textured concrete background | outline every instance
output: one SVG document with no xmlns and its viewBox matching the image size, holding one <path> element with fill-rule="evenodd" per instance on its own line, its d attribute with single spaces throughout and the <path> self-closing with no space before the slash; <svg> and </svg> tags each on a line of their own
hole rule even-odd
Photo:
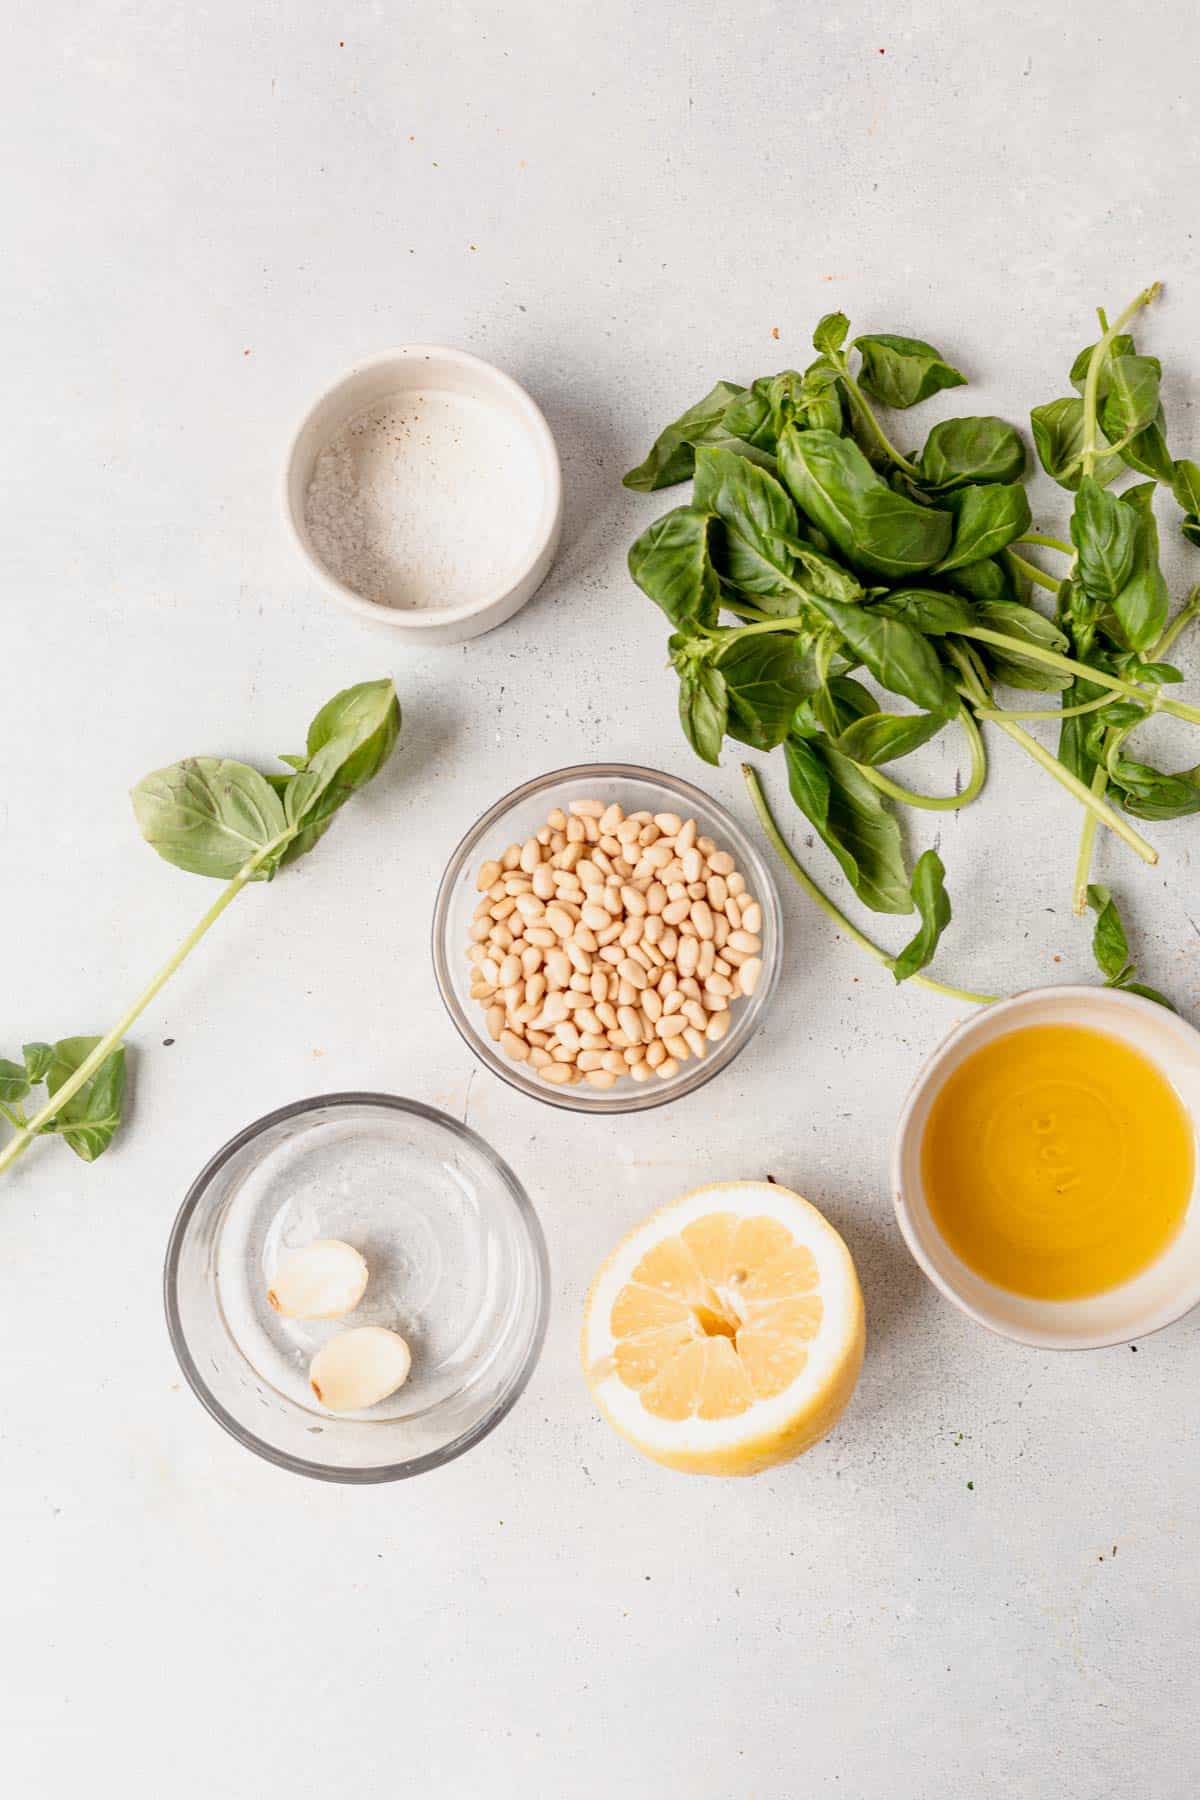
<svg viewBox="0 0 1200 1800">
<path fill-rule="evenodd" d="M 401 753 L 302 870 L 243 899 L 137 1029 L 133 1115 L 115 1150 L 91 1170 L 48 1145 L 4 1183 L 0 1267 L 0 1705 L 6 1790 L 18 1800 L 61 1800 L 100 1779 L 136 1800 L 371 1794 L 922 1799 L 953 1795 L 1180 1800 L 1196 1789 L 1197 1320 L 1130 1350 L 1052 1358 L 989 1339 L 936 1297 L 909 1261 L 891 1221 L 884 1176 L 890 1124 L 913 1070 L 957 1016 L 950 1002 L 893 986 L 792 894 L 785 979 L 764 1032 L 715 1088 L 613 1128 L 525 1103 L 473 1066 L 439 1007 L 424 945 L 436 878 L 459 832 L 503 789 L 559 760 L 635 757 L 702 781 L 746 817 L 736 762 L 706 773 L 678 737 L 661 623 L 624 574 L 625 545 L 661 505 L 618 486 L 659 425 L 714 380 L 802 362 L 815 317 L 840 305 L 858 326 L 931 337 L 975 384 L 926 408 L 912 432 L 964 407 L 1014 416 L 1059 392 L 1097 304 L 1118 305 L 1156 275 L 1169 282 L 1144 344 L 1166 358 L 1173 441 L 1200 443 L 1194 77 L 1200 30 L 1183 0 L 970 8 L 945 0 L 818 11 L 781 4 L 212 4 L 199 10 L 51 0 L 10 17 L 3 64 L 5 373 L 1 1044 L 104 1027 L 198 915 L 212 889 L 161 864 L 137 837 L 125 790 L 144 772 L 189 751 L 252 755 L 294 746 L 313 708 L 340 684 L 393 670 L 407 714 Z M 300 1095 L 355 1085 L 393 1089 L 465 1114 L 523 1176 L 546 1223 L 555 1309 L 544 1357 L 524 1402 L 490 1442 L 436 1477 L 361 1494 L 296 1481 L 241 1452 L 182 1389 L 160 1315 L 160 1255 L 182 1191 L 208 1154 L 251 1117 Z M 575 1364 L 579 1306 L 597 1259 L 645 1211 L 697 1181 L 770 1172 L 813 1197 L 846 1233 L 866 1287 L 872 1343 L 857 1400 L 833 1439 L 792 1468 L 740 1485 L 688 1481 L 639 1462 L 594 1416 Z M 463 648 L 410 655 L 327 604 L 291 556 L 277 514 L 279 463 L 290 427 L 316 390 L 359 354 L 421 338 L 459 344 L 500 362 L 540 398 L 561 444 L 570 510 L 562 558 L 541 595 L 509 627 Z M 1077 810 L 1007 744 L 994 746 L 984 800 L 940 829 L 958 919 L 938 965 L 954 981 L 1001 988 L 1089 975 L 1087 936 L 1066 905 Z M 1164 858 L 1154 872 L 1105 847 L 1100 866 L 1128 901 L 1144 972 L 1198 1016 L 1195 827 L 1150 827 Z M 950 734 L 907 768 L 932 787 L 954 779 Z M 1062 495 L 1047 490 L 1041 522 L 1062 529 Z"/>
</svg>

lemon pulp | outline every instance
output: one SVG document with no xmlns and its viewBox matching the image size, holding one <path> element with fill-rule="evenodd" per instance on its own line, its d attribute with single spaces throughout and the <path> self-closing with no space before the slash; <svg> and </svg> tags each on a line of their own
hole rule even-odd
<svg viewBox="0 0 1200 1800">
<path fill-rule="evenodd" d="M 948 1078 L 932 1107 L 922 1142 L 922 1176 L 932 1218 L 951 1248 L 978 1276 L 1031 1299 L 1067 1300 L 1101 1293 L 1137 1275 L 1159 1256 L 1175 1236 L 1187 1210 L 1194 1177 L 1194 1137 L 1188 1115 L 1168 1081 L 1144 1055 L 1107 1033 L 1080 1026 L 1046 1025 L 1016 1030 L 975 1052 Z"/>
</svg>

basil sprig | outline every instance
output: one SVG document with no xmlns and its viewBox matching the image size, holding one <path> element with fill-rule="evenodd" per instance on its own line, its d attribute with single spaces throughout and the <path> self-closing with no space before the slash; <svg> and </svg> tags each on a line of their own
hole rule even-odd
<svg viewBox="0 0 1200 1800">
<path fill-rule="evenodd" d="M 108 1034 L 25 1044 L 21 1063 L 0 1057 L 0 1113 L 14 1129 L 0 1152 L 0 1173 L 25 1151 L 35 1136 L 58 1134 L 81 1159 L 92 1162 L 107 1148 L 121 1120 L 126 1078 L 124 1038 L 131 1026 L 225 909 L 250 883 L 272 880 L 279 870 L 309 852 L 328 830 L 338 809 L 381 770 L 396 744 L 401 714 L 391 679 L 349 687 L 332 698 L 311 721 L 304 753 L 281 757 L 289 772 L 264 774 L 245 763 L 212 756 L 192 757 L 146 776 L 133 791 L 133 808 L 143 835 L 163 859 L 184 870 L 225 882 L 222 893 Z M 37 1107 L 29 1097 L 44 1083 L 48 1097 Z"/>
</svg>

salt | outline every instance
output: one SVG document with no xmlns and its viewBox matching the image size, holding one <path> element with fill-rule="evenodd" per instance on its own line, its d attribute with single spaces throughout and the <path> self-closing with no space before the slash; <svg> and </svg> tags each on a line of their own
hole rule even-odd
<svg viewBox="0 0 1200 1800">
<path fill-rule="evenodd" d="M 305 522 L 315 553 L 334 576 L 365 599 L 397 609 L 443 610 L 477 601 L 514 579 L 527 559 L 538 522 L 540 482 L 534 450 L 517 421 L 506 412 L 466 393 L 435 389 L 401 391 L 370 406 L 345 424 L 318 455 L 305 497 Z"/>
</svg>

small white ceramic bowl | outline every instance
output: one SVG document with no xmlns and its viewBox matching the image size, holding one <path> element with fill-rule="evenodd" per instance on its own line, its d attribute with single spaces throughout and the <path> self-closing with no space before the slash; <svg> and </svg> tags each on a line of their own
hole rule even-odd
<svg viewBox="0 0 1200 1800">
<path fill-rule="evenodd" d="M 512 377 L 472 354 L 442 346 L 404 345 L 358 363 L 319 397 L 295 431 L 285 463 L 284 516 L 292 539 L 316 580 L 357 616 L 425 644 L 454 644 L 487 631 L 511 618 L 539 587 L 552 565 L 562 527 L 562 480 L 555 442 L 540 408 Z M 412 486 L 415 526 L 410 531 L 405 600 L 391 604 L 364 595 L 337 574 L 319 552 L 306 516 L 306 499 L 319 456 L 343 428 L 383 402 L 404 403 L 411 395 L 413 403 L 429 395 L 443 407 L 441 445 L 431 453 L 419 422 L 403 434 L 404 449 L 419 477 Z M 461 514 L 465 543 L 488 498 L 477 462 L 488 463 L 485 444 L 454 450 L 474 418 L 520 452 L 490 459 L 508 488 L 499 501 L 492 492 L 491 553 L 470 570 L 479 590 L 451 604 L 438 603 L 438 587 L 445 579 L 445 545 L 431 535 L 429 563 L 422 568 L 419 531 L 422 506 L 434 520 Z M 457 400 L 462 410 L 461 429 L 444 416 L 446 406 Z"/>
<path fill-rule="evenodd" d="M 1200 1156 L 1196 1162 L 1193 1193 L 1181 1230 L 1163 1254 L 1138 1276 L 1099 1295 L 1067 1301 L 1032 1300 L 995 1286 L 979 1277 L 951 1251 L 931 1218 L 922 1183 L 921 1146 L 931 1107 L 946 1080 L 970 1054 L 1013 1030 L 1048 1024 L 1084 1026 L 1109 1033 L 1146 1057 L 1172 1085 L 1194 1124 L 1200 1119 L 1200 1033 L 1166 1009 L 1141 997 L 1102 987 L 1066 986 L 1033 990 L 986 1007 L 953 1030 L 921 1070 L 901 1112 L 893 1143 L 891 1177 L 897 1219 L 911 1253 L 934 1285 L 972 1319 L 1002 1336 L 1043 1349 L 1091 1349 L 1127 1342 L 1173 1323 L 1200 1302 Z"/>
</svg>

